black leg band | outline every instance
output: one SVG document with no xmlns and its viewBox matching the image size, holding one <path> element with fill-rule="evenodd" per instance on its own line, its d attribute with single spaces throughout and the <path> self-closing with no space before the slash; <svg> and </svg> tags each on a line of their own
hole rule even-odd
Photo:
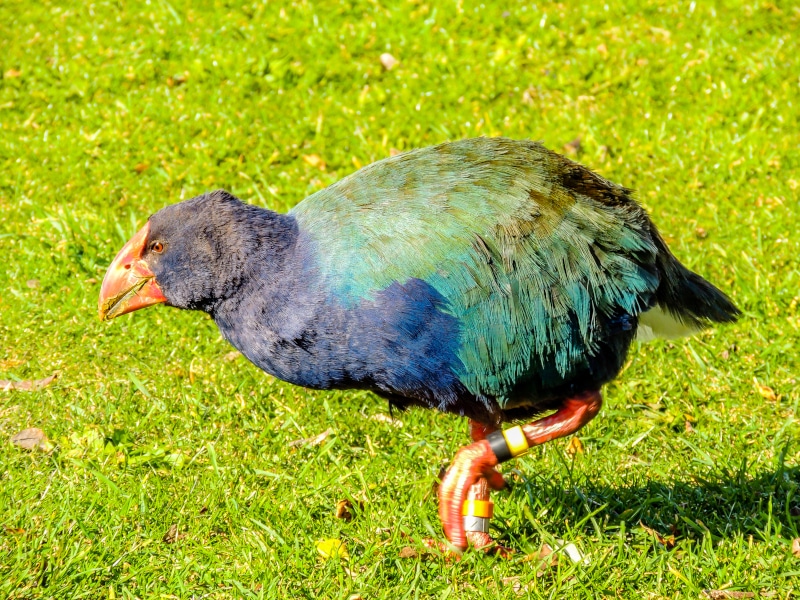
<svg viewBox="0 0 800 600">
<path fill-rule="evenodd" d="M 492 451 L 495 455 L 499 464 L 511 460 L 513 457 L 511 450 L 501 429 L 488 434 L 485 439 L 489 444 Z"/>
</svg>

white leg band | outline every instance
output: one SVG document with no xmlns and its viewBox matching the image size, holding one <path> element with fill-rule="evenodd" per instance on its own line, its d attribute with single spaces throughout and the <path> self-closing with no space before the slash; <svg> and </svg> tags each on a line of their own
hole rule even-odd
<svg viewBox="0 0 800 600">
<path fill-rule="evenodd" d="M 478 532 L 489 533 L 489 527 L 490 519 L 488 518 L 472 516 L 463 516 L 463 522 L 464 530 L 467 532 Z"/>
</svg>

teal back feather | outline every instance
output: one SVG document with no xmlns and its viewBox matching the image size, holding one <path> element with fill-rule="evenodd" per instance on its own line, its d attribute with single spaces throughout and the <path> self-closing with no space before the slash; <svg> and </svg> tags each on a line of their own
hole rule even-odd
<svg viewBox="0 0 800 600">
<path fill-rule="evenodd" d="M 373 164 L 302 201 L 292 212 L 301 229 L 314 243 L 318 269 L 340 301 L 352 307 L 394 283 L 417 278 L 429 283 L 448 301 L 450 313 L 461 323 L 458 376 L 472 393 L 494 397 L 503 405 L 517 384 L 554 365 L 561 379 L 584 368 L 598 347 L 610 319 L 623 313 L 634 317 L 650 307 L 659 280 L 654 266 L 656 251 L 649 219 L 624 189 L 533 142 L 491 138 L 477 138 L 409 152 Z"/>
</svg>

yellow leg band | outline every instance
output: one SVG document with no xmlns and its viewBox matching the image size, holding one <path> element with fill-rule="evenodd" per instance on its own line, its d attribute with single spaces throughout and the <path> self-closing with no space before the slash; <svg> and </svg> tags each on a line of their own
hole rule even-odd
<svg viewBox="0 0 800 600">
<path fill-rule="evenodd" d="M 515 426 L 502 432 L 507 443 L 512 457 L 516 457 L 522 455 L 530 448 L 521 426 Z"/>
<path fill-rule="evenodd" d="M 490 519 L 493 515 L 493 504 L 491 501 L 479 500 L 465 500 L 463 505 L 462 512 L 462 516 L 470 516 Z"/>
</svg>

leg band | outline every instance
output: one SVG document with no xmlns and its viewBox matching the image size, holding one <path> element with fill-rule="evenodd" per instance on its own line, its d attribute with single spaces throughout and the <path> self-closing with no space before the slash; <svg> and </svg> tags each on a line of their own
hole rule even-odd
<svg viewBox="0 0 800 600">
<path fill-rule="evenodd" d="M 462 510 L 463 522 L 465 532 L 482 532 L 488 534 L 490 520 L 493 515 L 493 502 L 486 500 L 480 500 L 470 499 L 464 501 Z"/>
<path fill-rule="evenodd" d="M 476 532 L 489 533 L 489 523 L 491 519 L 473 516 L 465 516 L 463 519 L 464 532 Z"/>
<path fill-rule="evenodd" d="M 493 516 L 493 502 L 486 500 L 471 500 L 469 499 L 464 501 L 462 512 L 462 516 L 471 516 L 489 519 Z"/>
<path fill-rule="evenodd" d="M 516 426 L 504 431 L 494 431 L 485 438 L 500 464 L 523 454 L 529 449 L 529 445 L 521 426 Z"/>
</svg>

